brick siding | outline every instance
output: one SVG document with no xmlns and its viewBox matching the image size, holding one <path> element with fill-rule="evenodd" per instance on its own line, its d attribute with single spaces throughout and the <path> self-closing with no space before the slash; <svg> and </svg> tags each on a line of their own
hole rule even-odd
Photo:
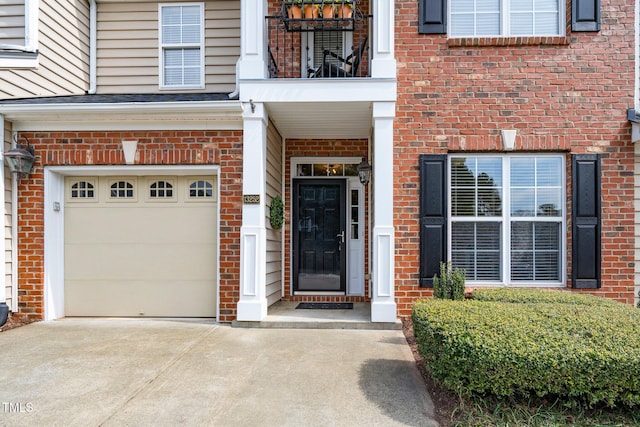
<svg viewBox="0 0 640 427">
<path fill-rule="evenodd" d="M 567 230 L 571 230 L 570 204 L 571 186 L 570 153 L 600 153 L 602 157 L 602 288 L 592 293 L 629 303 L 633 303 L 634 269 L 633 147 L 625 110 L 634 104 L 634 1 L 602 1 L 602 28 L 600 32 L 571 33 L 569 24 L 566 38 L 463 39 L 449 42 L 446 35 L 418 34 L 418 2 L 414 0 L 397 0 L 395 21 L 396 43 L 395 50 L 398 69 L 398 95 L 395 125 L 395 181 L 394 185 L 396 240 L 396 298 L 400 315 L 408 315 L 415 298 L 431 296 L 432 290 L 419 288 L 419 181 L 418 158 L 419 154 L 436 154 L 456 152 L 502 152 L 500 129 L 517 129 L 516 152 L 551 152 L 567 154 Z M 571 258 L 569 249 L 567 263 L 567 277 L 571 277 Z M 567 22 L 571 16 L 570 2 L 567 2 Z M 566 247 L 571 248 L 570 235 Z"/>
<path fill-rule="evenodd" d="M 239 248 L 242 207 L 242 131 L 172 131 L 98 132 L 83 131 L 79 132 L 26 132 L 20 134 L 20 138 L 26 136 L 35 149 L 37 160 L 34 171 L 28 178 L 20 181 L 18 191 L 18 278 L 19 312 L 15 315 L 37 321 L 44 317 L 44 166 L 65 165 L 125 165 L 124 157 L 120 140 L 138 140 L 137 165 L 193 165 L 213 164 L 220 165 L 219 183 L 220 187 L 220 279 L 220 322 L 235 320 L 240 267 Z"/>
</svg>

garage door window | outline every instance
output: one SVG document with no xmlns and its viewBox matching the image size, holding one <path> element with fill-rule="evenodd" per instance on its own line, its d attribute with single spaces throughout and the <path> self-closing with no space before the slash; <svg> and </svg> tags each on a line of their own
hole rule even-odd
<svg viewBox="0 0 640 427">
<path fill-rule="evenodd" d="M 111 184 L 110 189 L 110 199 L 134 199 L 134 187 L 131 182 L 123 181 L 118 181 Z"/>
<path fill-rule="evenodd" d="M 84 181 L 79 182 L 75 183 L 71 186 L 71 199 L 95 199 L 95 189 L 94 185 L 90 182 Z"/>
<path fill-rule="evenodd" d="M 213 186 L 211 182 L 206 181 L 202 180 L 198 180 L 191 183 L 189 189 L 189 197 L 193 199 L 209 198 L 213 198 Z"/>
<path fill-rule="evenodd" d="M 173 185 L 171 182 L 163 181 L 156 181 L 151 184 L 149 190 L 149 197 L 152 199 L 173 199 L 174 193 Z"/>
</svg>

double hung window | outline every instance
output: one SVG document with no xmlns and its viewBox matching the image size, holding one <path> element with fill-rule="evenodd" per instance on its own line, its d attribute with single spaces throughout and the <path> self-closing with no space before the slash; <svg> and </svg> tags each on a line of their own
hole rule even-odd
<svg viewBox="0 0 640 427">
<path fill-rule="evenodd" d="M 563 157 L 555 155 L 525 156 L 503 156 L 480 155 L 476 156 L 451 156 L 449 160 L 449 231 L 450 258 L 455 267 L 465 269 L 468 282 L 480 284 L 538 284 L 557 285 L 563 283 L 564 259 L 564 239 L 563 234 L 565 218 L 564 195 L 565 190 Z"/>
<path fill-rule="evenodd" d="M 199 3 L 184 3 L 182 4 L 164 4 L 159 6 L 160 24 L 160 87 L 166 89 L 204 88 L 204 14 L 203 5 Z"/>
<path fill-rule="evenodd" d="M 450 25 L 449 36 L 454 37 L 520 36 L 555 36 L 564 34 L 564 15 L 561 0 L 450 0 Z"/>
<path fill-rule="evenodd" d="M 33 0 L 6 0 L 0 2 L 0 68 L 36 68 L 38 64 L 38 2 Z"/>
</svg>

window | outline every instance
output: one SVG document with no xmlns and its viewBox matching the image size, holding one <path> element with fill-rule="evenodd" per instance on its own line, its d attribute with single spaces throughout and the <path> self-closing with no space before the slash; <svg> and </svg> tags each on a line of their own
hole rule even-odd
<svg viewBox="0 0 640 427">
<path fill-rule="evenodd" d="M 189 187 L 189 198 L 213 198 L 213 186 L 210 182 L 202 180 L 198 180 L 191 183 Z"/>
<path fill-rule="evenodd" d="M 449 36 L 454 37 L 513 36 L 551 36 L 564 34 L 564 20 L 560 0 L 450 0 L 450 25 Z"/>
<path fill-rule="evenodd" d="M 149 189 L 149 198 L 154 199 L 173 199 L 174 197 L 173 185 L 171 182 L 160 180 L 161 181 L 156 181 L 150 184 Z"/>
<path fill-rule="evenodd" d="M 180 88 L 202 88 L 204 79 L 204 13 L 202 4 L 185 3 L 183 4 L 168 4 L 159 6 L 160 22 L 160 86 L 165 89 Z"/>
<path fill-rule="evenodd" d="M 0 68 L 34 68 L 38 66 L 38 6 L 37 1 L 29 0 L 9 0 L 8 2 L 4 2 L 2 8 L 2 14 L 3 18 L 0 22 Z"/>
<path fill-rule="evenodd" d="M 71 199 L 93 199 L 95 196 L 95 191 L 94 184 L 90 182 L 84 181 L 74 183 L 71 187 Z"/>
<path fill-rule="evenodd" d="M 564 160 L 562 156 L 549 155 L 533 156 L 480 156 L 451 156 L 449 160 L 450 204 L 449 220 L 450 258 L 454 266 L 465 270 L 468 282 L 492 284 L 502 283 L 519 284 L 560 284 L 563 280 L 564 263 L 563 236 L 565 211 L 564 206 Z"/>
<path fill-rule="evenodd" d="M 559 0 L 419 0 L 419 11 L 418 32 L 424 34 L 444 34 L 448 32 L 451 37 L 499 36 L 561 36 L 565 34 L 564 2 Z M 600 0 L 571 0 L 571 31 L 600 31 L 601 23 Z"/>
<path fill-rule="evenodd" d="M 125 181 L 118 181 L 111 184 L 110 189 L 110 199 L 134 199 L 134 187 L 132 183 Z"/>
</svg>

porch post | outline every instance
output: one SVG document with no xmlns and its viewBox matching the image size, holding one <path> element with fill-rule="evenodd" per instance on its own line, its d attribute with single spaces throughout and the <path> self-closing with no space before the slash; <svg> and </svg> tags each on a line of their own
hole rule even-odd
<svg viewBox="0 0 640 427">
<path fill-rule="evenodd" d="M 240 298 L 237 308 L 237 321 L 260 321 L 266 317 L 267 313 L 266 286 L 266 229 L 265 225 L 266 181 L 266 172 L 267 116 L 263 103 L 244 103 L 243 124 L 243 192 L 242 221 L 240 241 Z"/>
<path fill-rule="evenodd" d="M 395 102 L 375 102 L 373 106 L 373 213 L 374 220 L 373 231 L 373 243 L 372 276 L 373 288 L 371 310 L 371 322 L 395 322 L 397 317 L 395 300 L 394 259 L 395 248 L 393 218 L 393 160 L 394 156 L 393 145 L 393 121 L 395 114 Z"/>
<path fill-rule="evenodd" d="M 267 8 L 267 4 L 266 0 L 241 0 L 241 17 L 240 21 L 241 29 L 241 55 L 238 66 L 238 79 L 264 79 L 266 75 L 265 53 L 266 29 L 265 19 Z"/>
<path fill-rule="evenodd" d="M 373 49 L 372 58 L 371 76 L 374 78 L 396 78 L 396 64 L 394 50 L 394 33 L 395 0 L 374 0 L 373 5 L 373 39 L 371 44 Z"/>
</svg>

